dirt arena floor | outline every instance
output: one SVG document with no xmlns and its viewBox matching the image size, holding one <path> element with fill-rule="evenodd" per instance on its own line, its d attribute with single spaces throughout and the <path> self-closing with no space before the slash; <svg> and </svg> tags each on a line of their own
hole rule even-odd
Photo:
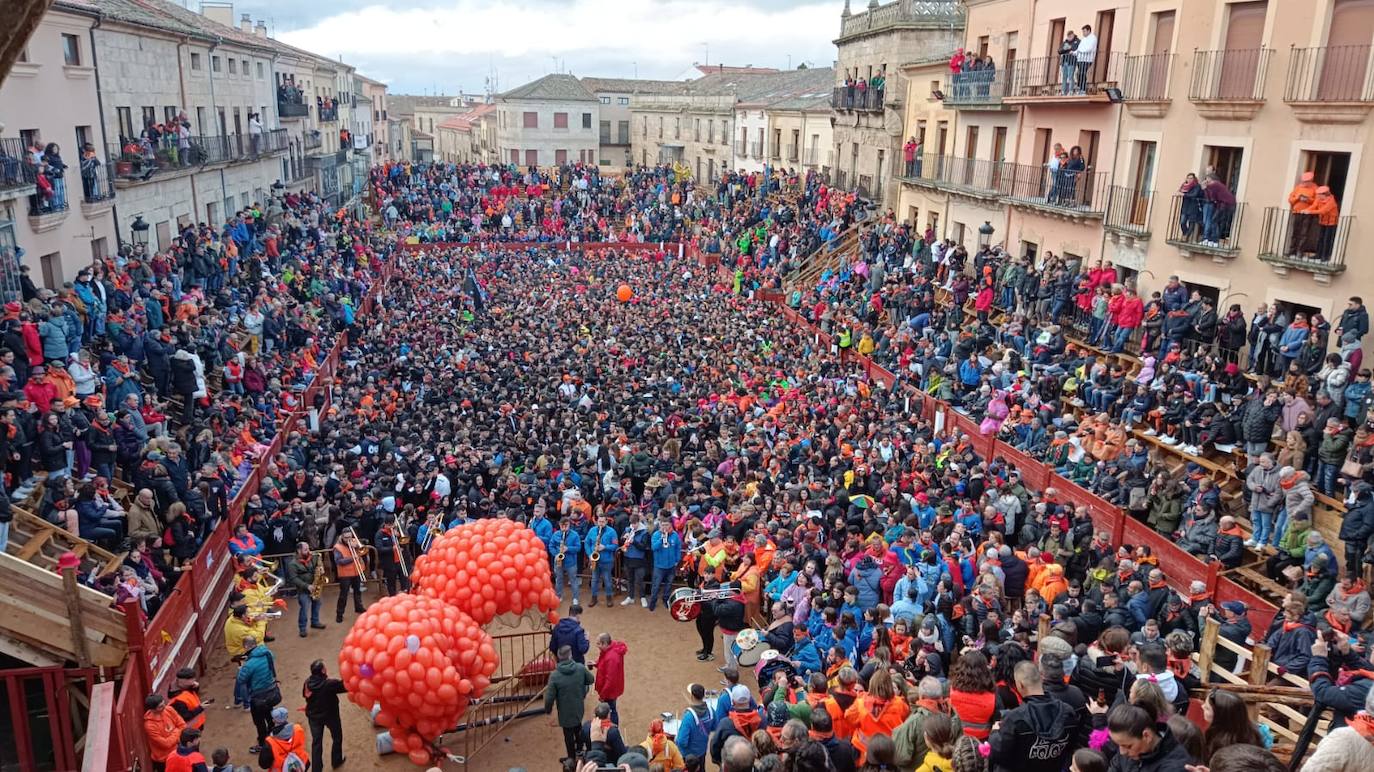
<svg viewBox="0 0 1374 772">
<path fill-rule="evenodd" d="M 614 607 L 587 608 L 581 620 L 592 644 L 587 662 L 595 661 L 595 637 L 603 631 L 627 643 L 625 695 L 617 702 L 626 744 L 644 741 L 649 721 L 664 711 L 679 713 L 686 706 L 685 689 L 695 681 L 716 690 L 722 678 L 717 669 L 724 661 L 717 633 L 714 662 L 698 662 L 694 654 L 700 644 L 694 624 L 674 622 L 662 606 L 652 613 L 638 606 L 619 606 L 619 595 Z M 326 589 L 322 618 L 329 629 L 311 630 L 308 638 L 298 637 L 295 602 L 268 630 L 276 639 L 270 646 L 276 657 L 285 707 L 291 710 L 292 718 L 307 728 L 300 689 L 312 660 L 323 657 L 329 665 L 331 675 L 337 676 L 337 653 L 355 614 L 347 612 L 344 625 L 333 624 L 334 587 Z M 471 757 L 466 767 L 445 761 L 442 769 L 475 772 L 506 772 L 514 767 L 539 772 L 559 769 L 558 759 L 564 755 L 561 732 L 550 725 L 547 716 L 537 716 L 514 721 Z M 232 763 L 257 767 L 248 750 L 256 739 L 248 713 L 230 709 L 235 668 L 220 646 L 202 680 L 202 695 L 216 700 L 209 708 L 202 748 L 207 756 L 217 746 L 230 749 Z M 404 755 L 377 756 L 375 742 L 376 730 L 364 710 L 344 701 L 342 710 L 346 764 L 342 769 L 418 770 Z M 494 623 L 488 632 L 498 635 L 517 631 Z M 587 698 L 587 717 L 597 701 L 594 691 Z M 458 745 L 451 734 L 445 741 L 456 752 Z M 753 687 L 753 673 L 747 673 L 743 681 Z M 375 584 L 363 598 L 376 597 Z M 324 764 L 328 764 L 328 736 Z"/>
</svg>

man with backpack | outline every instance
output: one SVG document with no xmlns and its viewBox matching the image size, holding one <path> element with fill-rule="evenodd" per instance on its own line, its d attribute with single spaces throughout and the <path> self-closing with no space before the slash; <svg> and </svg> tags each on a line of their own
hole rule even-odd
<svg viewBox="0 0 1374 772">
<path fill-rule="evenodd" d="M 675 741 L 684 758 L 687 772 L 705 772 L 709 738 L 716 725 L 716 717 L 712 707 L 705 702 L 705 689 L 701 684 L 693 683 L 688 686 L 689 705 L 684 709 Z"/>
<path fill-rule="evenodd" d="M 309 765 L 305 742 L 305 730 L 298 724 L 289 723 L 289 711 L 284 707 L 277 707 L 272 710 L 271 717 L 274 727 L 259 752 L 259 766 L 272 772 L 307 772 Z"/>
</svg>

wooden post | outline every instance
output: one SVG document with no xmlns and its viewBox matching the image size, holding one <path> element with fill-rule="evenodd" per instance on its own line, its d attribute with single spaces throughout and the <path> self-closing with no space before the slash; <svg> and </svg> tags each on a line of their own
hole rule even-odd
<svg viewBox="0 0 1374 772">
<path fill-rule="evenodd" d="M 1201 680 L 1204 685 L 1209 683 L 1211 679 L 1211 671 L 1214 665 L 1214 657 L 1219 635 L 1220 623 L 1215 617 L 1209 614 L 1205 621 L 1201 639 L 1198 662 L 1201 673 Z"/>
<path fill-rule="evenodd" d="M 1249 683 L 1255 685 L 1263 685 L 1267 682 L 1271 648 L 1265 644 L 1256 644 L 1253 648 L 1252 666 L 1248 679 Z M 1252 722 L 1258 720 L 1260 704 L 1255 703 L 1247 703 L 1247 710 Z"/>
<path fill-rule="evenodd" d="M 59 557 L 58 566 L 63 578 L 64 588 L 64 596 L 69 620 L 72 650 L 80 667 L 85 668 L 91 667 L 91 661 L 84 623 L 79 583 L 76 576 L 80 563 L 80 558 L 72 552 L 68 552 Z"/>
</svg>

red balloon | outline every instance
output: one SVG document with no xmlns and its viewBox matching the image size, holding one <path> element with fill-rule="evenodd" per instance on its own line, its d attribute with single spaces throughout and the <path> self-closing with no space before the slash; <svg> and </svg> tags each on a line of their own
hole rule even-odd
<svg viewBox="0 0 1374 772">
<path fill-rule="evenodd" d="M 617 298 L 620 302 L 628 302 L 633 296 L 633 290 L 628 284 L 623 284 L 618 287 L 616 294 Z"/>
<path fill-rule="evenodd" d="M 519 615 L 531 610 L 546 612 L 557 607 L 558 599 L 554 593 L 546 548 L 535 533 L 526 526 L 504 518 L 489 518 L 461 525 L 436 537 L 428 553 L 417 561 L 412 577 L 413 592 L 452 604 L 483 626 L 499 615 L 509 613 Z M 519 581 L 520 577 L 528 578 L 528 589 Z"/>
</svg>

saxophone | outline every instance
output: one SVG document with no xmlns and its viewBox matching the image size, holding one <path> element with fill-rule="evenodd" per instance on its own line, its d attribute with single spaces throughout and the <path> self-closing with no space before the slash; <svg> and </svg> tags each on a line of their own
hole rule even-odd
<svg viewBox="0 0 1374 772">
<path fill-rule="evenodd" d="M 327 582 L 327 576 L 323 564 L 323 560 L 316 556 L 315 569 L 310 590 L 310 597 L 316 601 L 320 598 Z"/>
</svg>

